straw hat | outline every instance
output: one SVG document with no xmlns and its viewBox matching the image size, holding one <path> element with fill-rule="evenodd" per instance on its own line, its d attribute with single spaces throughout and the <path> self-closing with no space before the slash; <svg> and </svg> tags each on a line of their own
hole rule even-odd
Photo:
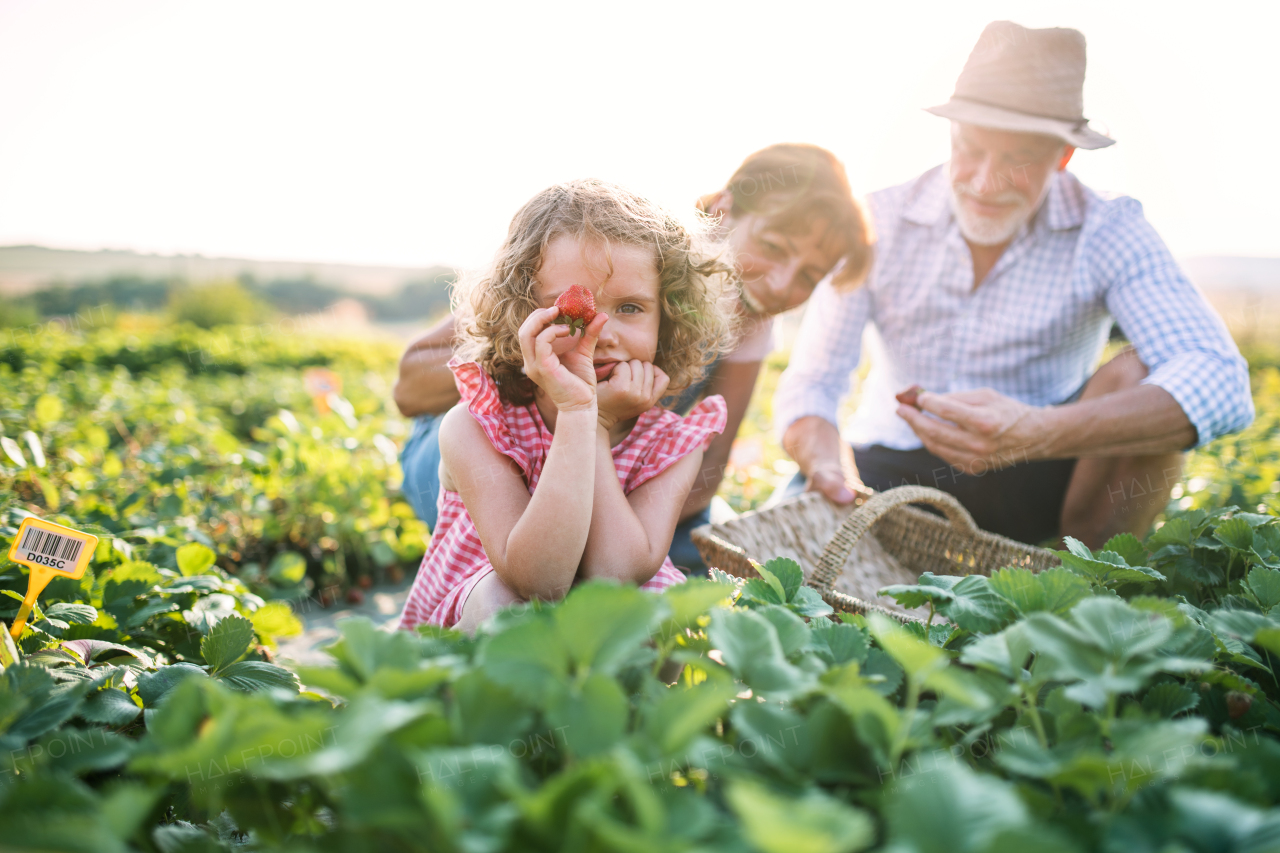
<svg viewBox="0 0 1280 853">
<path fill-rule="evenodd" d="M 927 109 L 930 113 L 965 123 L 1005 130 L 1038 133 L 1057 137 L 1078 148 L 1097 149 L 1115 144 L 1113 139 L 1089 128 L 1083 113 L 1082 92 L 1086 66 L 1086 42 L 1081 31 L 1065 28 L 1029 29 L 1007 20 L 987 25 L 958 78 L 954 94 L 947 103 Z"/>
</svg>

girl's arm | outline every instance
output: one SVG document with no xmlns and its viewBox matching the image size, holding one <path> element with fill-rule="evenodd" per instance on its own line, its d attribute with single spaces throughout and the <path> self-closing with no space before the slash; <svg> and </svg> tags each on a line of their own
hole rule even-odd
<svg viewBox="0 0 1280 853">
<path fill-rule="evenodd" d="M 561 413 L 536 492 L 531 495 L 517 463 L 495 449 L 482 428 L 464 407 L 457 406 L 445 416 L 440 429 L 442 488 L 457 490 L 475 525 L 486 554 L 497 575 L 511 591 L 522 598 L 558 599 L 567 592 L 575 576 L 586 542 L 593 491 L 593 459 L 590 451 L 597 427 L 596 412 Z"/>
<path fill-rule="evenodd" d="M 550 397 L 558 412 L 553 439 L 534 494 L 530 495 L 517 465 L 491 445 L 483 430 L 466 409 L 452 409 L 441 426 L 442 486 L 452 485 L 460 494 L 496 574 L 511 591 L 524 598 L 559 598 L 567 592 L 576 574 L 587 541 L 594 491 L 594 441 L 599 428 L 592 365 L 594 346 L 605 321 L 603 313 L 588 325 L 577 347 L 561 359 L 552 350 L 552 341 L 570 334 L 567 326 L 550 324 L 559 311 L 555 308 L 534 310 L 520 330 L 526 373 Z"/>
<path fill-rule="evenodd" d="M 758 360 L 747 362 L 723 362 L 718 365 L 706 391 L 706 396 L 720 395 L 726 400 L 727 418 L 725 431 L 714 438 L 703 455 L 702 463 L 680 515 L 681 520 L 687 518 L 704 509 L 715 495 L 724 476 L 733 443 L 750 403 L 762 362 Z"/>
<path fill-rule="evenodd" d="M 606 431 L 600 428 L 597 440 L 595 497 L 581 573 L 584 578 L 608 577 L 624 582 L 646 583 L 660 569 L 667 555 L 684 500 L 700 469 L 703 452 L 696 449 L 661 473 L 625 496 L 614 465 Z"/>
<path fill-rule="evenodd" d="M 612 457 L 610 431 L 652 407 L 666 392 L 669 380 L 663 371 L 650 363 L 634 360 L 617 366 L 607 383 L 599 386 L 599 424 L 595 447 L 595 488 L 590 527 L 580 573 L 584 578 L 609 577 L 622 581 L 647 582 L 658 570 L 666 557 L 681 508 L 700 466 L 702 452 L 691 453 L 628 495 L 624 494 Z"/>
</svg>

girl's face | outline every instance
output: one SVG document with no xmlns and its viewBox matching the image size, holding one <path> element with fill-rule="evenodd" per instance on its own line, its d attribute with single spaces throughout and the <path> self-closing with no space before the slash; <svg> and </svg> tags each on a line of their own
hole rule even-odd
<svg viewBox="0 0 1280 853">
<path fill-rule="evenodd" d="M 798 306 L 807 300 L 820 280 L 832 270 L 843 254 L 838 240 L 828 233 L 828 221 L 816 220 L 807 232 L 796 234 L 782 232 L 771 225 L 766 218 L 758 214 L 730 215 L 732 198 L 724 191 L 707 212 L 714 214 L 723 213 L 725 227 L 729 230 L 727 239 L 742 281 L 742 303 L 751 313 L 765 315 L 778 314 Z"/>
<path fill-rule="evenodd" d="M 595 349 L 594 359 L 597 381 L 605 381 L 618 363 L 635 359 L 652 363 L 656 358 L 661 315 L 659 296 L 660 282 L 651 250 L 633 245 L 611 245 L 607 254 L 604 245 L 582 242 L 563 234 L 550 242 L 537 276 L 537 296 L 540 307 L 551 307 L 559 296 L 572 285 L 584 286 L 593 293 L 597 310 L 609 314 Z M 557 339 L 554 348 L 559 355 L 576 347 L 581 338 L 574 336 Z"/>
</svg>

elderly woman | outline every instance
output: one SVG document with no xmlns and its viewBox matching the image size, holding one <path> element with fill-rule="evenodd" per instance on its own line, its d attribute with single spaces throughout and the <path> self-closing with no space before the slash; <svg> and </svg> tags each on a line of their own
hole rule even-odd
<svg viewBox="0 0 1280 853">
<path fill-rule="evenodd" d="M 688 535 L 693 528 L 708 521 L 710 503 L 722 479 L 734 438 L 746 413 L 761 365 L 773 346 L 773 316 L 806 302 L 818 282 L 836 270 L 832 283 L 839 288 L 855 288 L 870 267 L 872 236 L 868 218 L 851 191 L 843 166 L 829 151 L 813 145 L 779 143 L 751 154 L 721 190 L 699 199 L 698 209 L 719 220 L 728 252 L 740 274 L 741 337 L 736 349 L 714 364 L 701 385 L 668 402 L 673 410 L 683 413 L 705 395 L 719 394 L 726 400 L 728 415 L 726 430 L 711 443 L 703 458 L 703 470 L 687 500 L 669 552 L 673 563 L 692 574 L 706 571 Z M 402 453 L 405 494 L 418 515 L 434 527 L 439 491 L 439 417 L 460 399 L 446 364 L 451 355 L 455 321 L 448 316 L 409 346 L 401 361 L 394 399 L 403 415 L 415 418 L 414 430 Z"/>
</svg>

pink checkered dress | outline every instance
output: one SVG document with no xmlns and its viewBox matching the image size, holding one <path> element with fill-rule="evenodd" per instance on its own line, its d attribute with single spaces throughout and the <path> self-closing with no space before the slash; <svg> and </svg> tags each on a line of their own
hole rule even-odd
<svg viewBox="0 0 1280 853">
<path fill-rule="evenodd" d="M 475 585 L 493 569 L 485 553 L 478 533 L 458 492 L 441 489 L 438 522 L 401 615 L 400 628 L 410 629 L 422 623 L 450 626 L 459 622 L 465 601 Z M 694 450 L 703 449 L 726 427 L 726 404 L 721 396 L 703 399 L 685 418 L 658 406 L 642 414 L 628 436 L 611 450 L 615 466 L 626 495 Z M 535 405 L 521 406 L 506 405 L 500 400 L 495 383 L 475 362 L 461 362 L 456 358 L 449 363 L 464 402 L 495 448 L 518 464 L 532 493 L 535 489 L 553 439 Z M 683 581 L 685 576 L 667 558 L 656 574 L 640 588 L 656 592 Z"/>
</svg>

